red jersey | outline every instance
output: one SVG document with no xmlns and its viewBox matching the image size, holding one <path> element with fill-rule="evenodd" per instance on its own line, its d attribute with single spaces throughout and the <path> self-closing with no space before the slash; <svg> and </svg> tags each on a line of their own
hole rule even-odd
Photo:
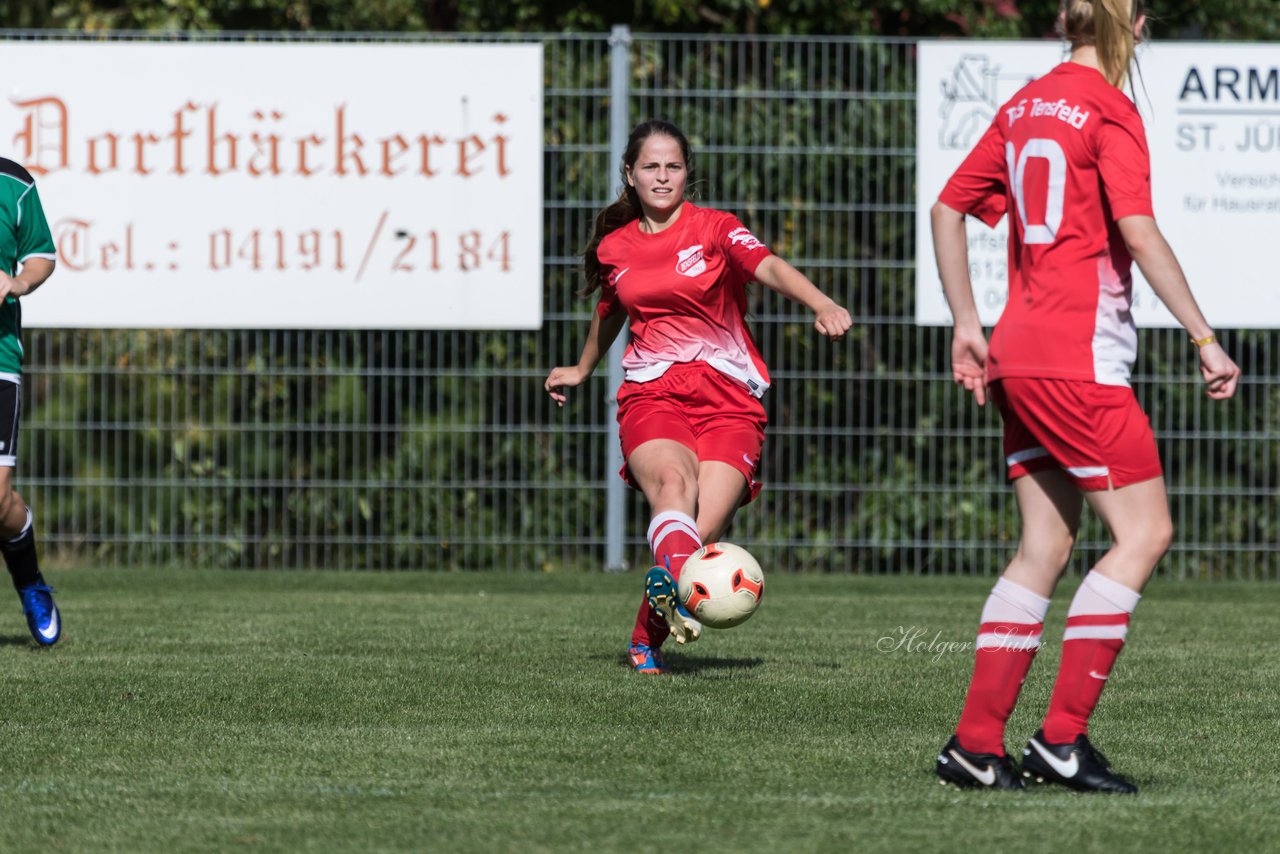
<svg viewBox="0 0 1280 854">
<path fill-rule="evenodd" d="M 988 381 L 1008 377 L 1082 380 L 1127 387 L 1136 351 L 1136 328 L 1132 318 L 1131 261 L 1116 222 L 1128 215 L 1152 216 L 1149 155 L 1141 118 L 1134 104 L 1095 69 L 1066 61 L 1013 96 L 943 190 L 939 200 L 992 226 L 1009 210 L 1009 300 L 991 337 L 987 370 Z"/>
<path fill-rule="evenodd" d="M 745 324 L 746 288 L 760 263 L 771 253 L 734 215 L 685 202 L 675 223 L 655 235 L 640 230 L 638 219 L 606 235 L 597 249 L 605 283 L 597 310 L 602 317 L 622 306 L 629 316 L 631 337 L 622 361 L 627 381 L 644 382 L 660 377 L 675 363 L 702 361 L 745 385 L 755 397 L 761 397 L 770 384 L 767 369 Z"/>
</svg>

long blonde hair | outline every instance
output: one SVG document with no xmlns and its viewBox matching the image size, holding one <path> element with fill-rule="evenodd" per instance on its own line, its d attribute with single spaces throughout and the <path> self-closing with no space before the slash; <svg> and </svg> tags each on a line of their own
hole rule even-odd
<svg viewBox="0 0 1280 854">
<path fill-rule="evenodd" d="M 1118 88 L 1123 88 L 1134 62 L 1136 41 L 1134 29 L 1139 18 L 1143 15 L 1142 0 L 1061 0 L 1059 23 L 1061 34 L 1069 43 L 1072 49 L 1089 44 L 1096 48 L 1099 65 L 1104 76 L 1110 84 Z"/>
</svg>

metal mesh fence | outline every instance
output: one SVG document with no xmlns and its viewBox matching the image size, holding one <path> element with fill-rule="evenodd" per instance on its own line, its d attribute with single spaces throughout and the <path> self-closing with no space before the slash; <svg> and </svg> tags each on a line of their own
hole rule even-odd
<svg viewBox="0 0 1280 854">
<path fill-rule="evenodd" d="M 604 494 L 612 471 L 607 427 L 609 387 L 603 368 L 559 411 L 540 390 L 549 367 L 577 360 L 593 302 L 577 296 L 579 255 L 595 214 L 617 191 L 616 165 L 610 156 L 608 37 L 545 36 L 545 323 L 539 332 L 114 331 L 30 330 L 19 481 L 39 520 L 43 548 L 58 562 L 252 567 L 543 569 L 602 565 L 605 552 Z M 757 235 L 855 314 L 855 334 L 834 346 L 814 333 L 805 309 L 752 286 L 752 326 L 773 374 L 761 499 L 741 511 L 729 536 L 749 546 L 767 567 L 868 572 L 995 573 L 1018 539 L 1011 490 L 1004 484 L 997 414 L 974 407 L 949 381 L 946 330 L 914 326 L 914 56 L 910 40 L 633 37 L 629 48 L 630 118 L 667 117 L 683 127 L 693 143 L 699 202 L 736 212 Z M 1239 400 L 1224 407 L 1204 400 L 1184 336 L 1172 330 L 1143 331 L 1135 387 L 1152 417 L 1168 472 L 1178 543 L 1161 571 L 1179 577 L 1276 577 L 1279 564 L 1280 335 L 1268 330 L 1221 335 L 1247 375 Z M 639 494 L 627 493 L 625 556 L 644 565 L 647 509 Z M 1080 568 L 1096 558 L 1103 533 L 1091 519 L 1081 531 Z"/>
</svg>

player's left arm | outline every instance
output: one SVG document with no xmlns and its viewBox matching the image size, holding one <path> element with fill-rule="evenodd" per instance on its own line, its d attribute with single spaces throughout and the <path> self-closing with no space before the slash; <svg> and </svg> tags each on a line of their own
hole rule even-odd
<svg viewBox="0 0 1280 854">
<path fill-rule="evenodd" d="M 1180 264 L 1155 221 L 1151 198 L 1150 159 L 1143 126 L 1136 109 L 1128 109 L 1105 118 L 1097 133 L 1096 139 L 1099 173 L 1120 235 L 1129 253 L 1157 295 L 1187 332 L 1198 347 L 1201 372 L 1211 399 L 1227 399 L 1234 394 L 1241 371 L 1217 342 L 1192 293 Z"/>
<path fill-rule="evenodd" d="M 1202 377 L 1207 385 L 1207 393 L 1213 400 L 1233 397 L 1241 370 L 1222 348 L 1194 298 L 1180 264 L 1153 218 L 1145 215 L 1131 215 L 1119 218 L 1117 224 L 1128 251 L 1157 295 L 1198 346 Z"/>
<path fill-rule="evenodd" d="M 852 319 L 848 311 L 826 295 L 803 274 L 783 259 L 775 255 L 768 255 L 757 267 L 754 274 L 756 280 L 783 296 L 808 307 L 815 315 L 815 327 L 820 333 L 833 340 L 841 338 L 852 326 Z"/>
</svg>

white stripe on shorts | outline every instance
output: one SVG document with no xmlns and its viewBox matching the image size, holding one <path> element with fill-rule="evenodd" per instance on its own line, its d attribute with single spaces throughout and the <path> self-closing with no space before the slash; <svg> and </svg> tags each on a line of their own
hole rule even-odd
<svg viewBox="0 0 1280 854">
<path fill-rule="evenodd" d="M 1105 466 L 1097 466 L 1093 467 L 1067 467 L 1066 471 L 1073 476 L 1081 478 L 1094 477 L 1103 477 L 1109 475 L 1109 468 Z"/>
<path fill-rule="evenodd" d="M 21 374 L 17 374 L 2 372 L 0 372 L 0 380 L 10 382 L 21 386 L 22 379 Z"/>
<path fill-rule="evenodd" d="M 1007 465 L 1010 466 L 1030 460 L 1048 456 L 1048 451 L 1042 447 L 1036 447 L 1013 453 L 1006 458 Z"/>
</svg>

